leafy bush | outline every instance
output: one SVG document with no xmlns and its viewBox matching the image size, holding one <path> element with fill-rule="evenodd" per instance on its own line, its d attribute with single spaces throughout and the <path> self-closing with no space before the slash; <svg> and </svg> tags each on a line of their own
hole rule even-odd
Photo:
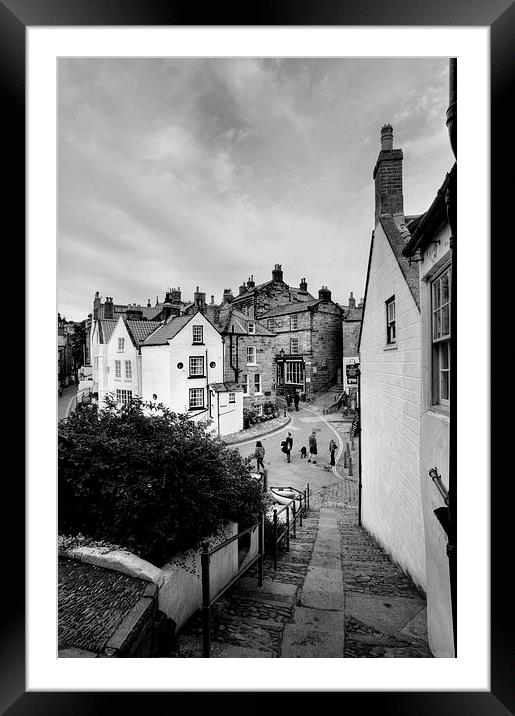
<svg viewBox="0 0 515 716">
<path fill-rule="evenodd" d="M 102 410 L 95 405 L 79 405 L 71 416 L 59 422 L 58 483 L 59 532 L 71 535 L 80 533 L 122 545 L 151 562 L 161 564 L 178 552 L 197 546 L 202 539 L 214 533 L 228 520 L 237 521 L 241 530 L 256 521 L 263 506 L 262 484 L 250 475 L 250 461 L 218 439 L 209 437 L 204 427 L 170 411 L 162 405 L 156 406 L 136 398 L 129 405 L 118 406 L 111 396 Z"/>
</svg>

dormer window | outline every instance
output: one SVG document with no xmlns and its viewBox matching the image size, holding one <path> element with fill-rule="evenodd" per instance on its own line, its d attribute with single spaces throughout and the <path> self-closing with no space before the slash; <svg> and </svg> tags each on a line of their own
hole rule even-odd
<svg viewBox="0 0 515 716">
<path fill-rule="evenodd" d="M 251 335 L 255 335 L 255 322 L 249 321 L 248 324 L 248 333 Z"/>
<path fill-rule="evenodd" d="M 203 326 L 199 325 L 194 325 L 193 328 L 193 344 L 203 344 Z"/>
</svg>

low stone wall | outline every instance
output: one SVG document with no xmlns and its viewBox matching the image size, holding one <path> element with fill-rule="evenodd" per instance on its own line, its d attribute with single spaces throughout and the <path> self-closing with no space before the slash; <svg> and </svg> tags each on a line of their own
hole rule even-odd
<svg viewBox="0 0 515 716">
<path fill-rule="evenodd" d="M 188 620 L 202 605 L 201 550 L 197 549 L 178 555 L 160 568 L 127 551 L 91 546 L 81 546 L 70 548 L 61 548 L 59 552 L 60 556 L 79 560 L 96 566 L 121 572 L 129 576 L 154 584 L 157 590 L 156 598 L 159 611 L 174 622 L 176 631 L 180 630 Z M 210 562 L 211 597 L 215 596 L 236 574 L 239 569 L 258 554 L 258 527 L 250 534 L 250 540 L 234 540 L 231 544 L 212 555 Z M 237 534 L 239 526 L 235 523 L 229 523 L 226 527 L 207 541 L 214 546 Z"/>
</svg>

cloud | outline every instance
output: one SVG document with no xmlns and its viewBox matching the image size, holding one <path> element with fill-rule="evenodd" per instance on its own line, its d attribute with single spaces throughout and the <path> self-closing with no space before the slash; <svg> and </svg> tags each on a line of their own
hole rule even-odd
<svg viewBox="0 0 515 716">
<path fill-rule="evenodd" d="M 252 273 L 258 282 L 268 280 L 274 263 L 282 263 L 286 277 L 294 286 L 304 275 L 315 293 L 322 284 L 331 286 L 335 299 L 344 302 L 349 292 L 362 293 L 374 213 L 372 171 L 378 154 L 380 125 L 393 120 L 396 143 L 405 150 L 405 205 L 427 208 L 449 165 L 446 131 L 441 115 L 447 100 L 446 61 L 303 59 L 168 59 L 65 59 L 59 64 L 59 189 L 58 194 L 59 304 L 65 314 L 79 319 L 90 312 L 95 289 L 120 301 L 141 302 L 162 294 L 171 285 L 180 285 L 186 297 L 198 286 L 219 299 L 225 287 L 236 287 Z"/>
</svg>

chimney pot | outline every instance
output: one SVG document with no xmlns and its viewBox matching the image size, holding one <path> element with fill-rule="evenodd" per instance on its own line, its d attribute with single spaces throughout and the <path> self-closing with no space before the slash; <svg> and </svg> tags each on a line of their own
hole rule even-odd
<svg viewBox="0 0 515 716">
<path fill-rule="evenodd" d="M 384 151 L 388 151 L 393 149 L 393 129 L 391 124 L 384 124 L 381 130 L 381 149 Z"/>
</svg>

